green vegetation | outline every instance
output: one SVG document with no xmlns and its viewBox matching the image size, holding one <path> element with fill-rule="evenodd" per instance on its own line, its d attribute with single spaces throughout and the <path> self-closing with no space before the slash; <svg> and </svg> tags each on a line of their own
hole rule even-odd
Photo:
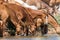
<svg viewBox="0 0 60 40">
<path fill-rule="evenodd" d="M 60 24 L 60 14 L 59 14 L 55 16 L 56 19 L 59 24 Z"/>
</svg>

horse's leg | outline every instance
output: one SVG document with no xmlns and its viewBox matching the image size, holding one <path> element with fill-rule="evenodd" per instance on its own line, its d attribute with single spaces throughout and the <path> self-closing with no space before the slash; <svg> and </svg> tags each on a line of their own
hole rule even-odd
<svg viewBox="0 0 60 40">
<path fill-rule="evenodd" d="M 6 22 L 3 22 L 3 37 L 9 36 L 9 34 L 7 29 Z"/>
<path fill-rule="evenodd" d="M 0 37 L 4 36 L 3 35 L 3 23 L 0 19 Z"/>
<path fill-rule="evenodd" d="M 15 26 L 16 30 L 16 35 L 19 35 L 21 32 L 21 26 L 19 21 L 17 17 L 13 11 L 9 10 L 10 14 L 9 12 L 10 20 Z"/>
<path fill-rule="evenodd" d="M 18 24 L 17 23 L 16 30 L 16 34 L 19 35 L 21 31 L 20 28 L 22 27 Z"/>
<path fill-rule="evenodd" d="M 3 24 L 2 28 L 3 26 L 3 36 L 7 36 L 6 31 L 7 27 L 6 26 L 6 22 L 9 15 L 8 14 L 6 11 L 7 10 L 3 10 L 1 15 L 1 19 Z M 4 11 L 4 12 L 3 13 L 3 11 Z"/>
<path fill-rule="evenodd" d="M 26 25 L 24 28 L 24 36 L 28 36 L 28 27 Z"/>
<path fill-rule="evenodd" d="M 0 21 L 1 25 L 0 23 L 1 28 L 0 29 L 2 34 L 0 35 L 4 37 L 5 37 L 9 36 L 8 29 L 7 31 L 6 23 L 2 21 Z"/>
<path fill-rule="evenodd" d="M 26 28 L 25 26 L 23 32 L 24 30 L 24 36 L 26 36 L 26 31 L 27 33 Z"/>
<path fill-rule="evenodd" d="M 15 25 L 16 29 L 16 35 L 19 35 L 21 32 L 21 25 L 14 20 L 11 19 L 12 23 Z"/>
<path fill-rule="evenodd" d="M 29 32 L 29 33 L 34 34 L 36 30 L 36 26 L 34 25 L 30 25 Z"/>
</svg>

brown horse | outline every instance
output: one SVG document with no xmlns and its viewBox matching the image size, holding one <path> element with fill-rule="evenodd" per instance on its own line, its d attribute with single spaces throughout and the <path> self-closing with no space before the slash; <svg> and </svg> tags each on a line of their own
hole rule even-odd
<svg viewBox="0 0 60 40">
<path fill-rule="evenodd" d="M 32 22 L 32 17 L 28 14 L 27 13 L 24 9 L 24 7 L 16 5 L 17 4 L 8 4 L 7 7 L 13 11 L 15 12 L 15 16 L 17 16 L 18 21 L 21 22 L 20 20 L 25 21 L 22 19 L 26 18 L 25 19 L 27 23 L 28 24 L 24 23 L 29 26 L 29 25 L 34 28 L 35 27 L 33 21 Z M 22 32 L 21 29 L 21 28 L 19 28 L 20 30 L 18 31 Z M 15 22 L 12 24 L 16 25 L 17 24 L 13 24 L 16 22 L 12 21 Z M 12 16 L 11 17 L 13 20 Z M 11 15 L 11 14 L 10 13 L 10 15 Z M 21 24 L 21 23 L 20 22 L 20 24 Z M 24 25 L 24 24 L 23 23 L 23 25 Z M 33 28 L 33 30 L 34 30 L 34 29 Z"/>
<path fill-rule="evenodd" d="M 30 29 L 30 32 L 34 31 L 36 27 L 34 26 L 34 23 L 32 22 L 32 18 L 35 18 L 35 17 L 33 17 L 31 18 L 31 17 L 29 16 L 30 14 L 28 15 L 29 12 L 27 11 L 27 8 L 25 8 L 21 6 L 15 5 L 14 4 L 8 4 L 7 6 L 8 6 L 8 8 L 9 8 L 16 13 L 17 17 L 19 20 L 22 20 L 22 19 L 27 17 L 26 21 L 27 23 L 24 24 L 28 25 L 28 26 L 31 25 L 31 29 Z M 43 12 L 41 13 L 41 12 L 38 12 L 39 15 L 40 15 L 40 18 L 43 19 L 45 16 L 44 16 L 45 14 L 42 14 Z M 14 19 L 14 18 L 12 18 L 11 12 L 10 15 L 11 15 L 10 17 L 11 17 L 11 19 Z M 15 22 L 13 21 L 13 25 Z M 41 13 L 41 14 L 39 14 L 39 13 Z M 38 17 L 37 15 L 35 14 Z M 22 12 L 22 11 L 24 11 Z M 36 12 L 34 11 L 34 12 Z M 21 14 L 21 13 L 23 13 Z M 14 6 L 13 5 L 14 5 Z M 16 8 L 16 9 L 15 8 Z M 25 14 L 26 13 L 26 14 Z M 43 16 L 43 17 L 42 16 Z M 42 17 L 42 18 L 41 17 Z M 16 25 L 16 24 L 15 25 Z M 21 31 L 20 32 L 21 32 Z"/>
<path fill-rule="evenodd" d="M 38 15 L 42 15 L 42 13 L 45 13 L 43 12 L 41 13 L 41 11 L 36 11 L 34 10 L 32 11 L 32 14 L 34 14 L 32 17 L 32 18 L 35 18 L 36 17 L 36 14 Z M 46 17 L 46 16 L 43 16 L 43 18 L 45 19 L 44 17 Z M 43 19 L 39 16 L 39 18 Z M 21 7 L 19 6 L 18 8 Z M 22 9 L 20 8 L 19 10 Z M 31 12 L 31 10 L 29 10 Z M 35 13 L 37 13 L 35 14 Z M 35 16 L 33 17 L 33 16 Z M 11 5 L 10 5 L 11 6 Z M 17 6 L 18 6 L 18 5 Z M 11 7 L 12 8 L 12 7 Z M 14 8 L 14 7 L 13 7 Z M 17 7 L 16 7 L 17 8 Z M 24 7 L 23 8 L 24 8 Z M 26 9 L 25 9 L 26 10 Z M 40 13 L 41 13 L 41 14 Z M 30 14 L 31 15 L 31 14 Z M 44 15 L 44 14 L 43 15 Z M 13 18 L 12 18 L 13 19 Z M 19 18 L 18 19 L 19 19 Z"/>
<path fill-rule="evenodd" d="M 11 4 L 9 8 L 9 5 L 6 5 L 4 4 L 5 7 L 7 10 L 6 12 L 8 12 L 8 16 L 7 16 L 6 21 L 8 17 L 9 17 L 12 22 L 15 26 L 16 27 L 16 34 L 19 34 L 21 32 L 21 26 L 20 25 L 21 23 L 20 23 L 21 21 L 20 20 L 22 20 L 23 18 L 28 17 L 27 22 L 28 24 L 25 24 L 28 25 L 28 26 L 31 25 L 33 29 L 34 27 L 33 23 L 32 24 L 30 18 L 29 18 L 30 16 L 28 14 L 25 14 L 27 12 L 23 10 L 25 8 L 21 9 L 22 7 L 19 10 L 18 9 L 16 10 L 14 7 L 15 7 L 16 5 L 15 6 L 12 6 L 12 8 L 11 8 Z M 30 20 L 29 22 L 31 23 L 28 23 L 28 20 Z M 17 18 L 16 18 L 16 15 L 17 15 Z M 12 8 L 14 8 L 13 10 Z M 23 12 L 25 12 L 24 14 Z M 8 10 L 8 9 L 10 9 Z M 20 12 L 18 13 L 18 12 Z M 18 19 L 20 19 L 18 20 Z M 5 28 L 3 27 L 3 28 Z M 2 4 L 3 5 L 3 4 Z M 16 7 L 17 8 L 17 7 Z M 20 10 L 21 9 L 21 10 Z M 21 11 L 22 10 L 22 11 Z M 22 11 L 23 11 L 23 12 Z M 20 13 L 20 14 L 19 14 Z M 22 13 L 22 14 L 21 13 Z M 13 16 L 13 17 L 12 17 Z M 34 29 L 33 30 L 34 30 Z"/>
<path fill-rule="evenodd" d="M 16 27 L 16 34 L 18 34 L 23 31 L 21 31 L 21 25 L 20 25 L 21 23 L 20 22 L 23 22 L 21 21 L 23 18 L 26 18 L 28 22 L 29 21 L 30 23 L 27 22 L 28 24 L 25 25 L 28 25 L 28 26 L 31 25 L 32 27 L 34 27 L 33 23 L 31 23 L 32 22 L 32 20 L 30 20 L 30 16 L 28 14 L 26 14 L 26 11 L 24 11 L 25 13 L 24 14 L 22 10 L 25 8 L 21 9 L 20 11 L 19 8 L 16 7 L 17 8 L 17 10 L 14 8 L 14 6 L 11 5 L 11 8 L 9 7 L 9 5 L 5 5 L 9 3 L 6 3 L 4 4 L 4 2 L 2 2 L 2 5 L 4 5 L 6 8 L 8 13 L 8 17 L 6 18 L 7 21 L 7 18 L 10 18 L 11 21 L 12 21 L 12 22 L 15 26 Z M 13 7 L 14 9 L 12 9 Z M 10 9 L 8 10 L 8 9 Z M 16 17 L 16 16 L 18 16 Z M 14 9 L 15 9 L 15 10 Z M 19 14 L 20 13 L 20 14 Z M 13 17 L 12 17 L 13 16 Z M 26 17 L 27 17 L 27 18 Z M 18 20 L 19 19 L 19 20 Z"/>
</svg>

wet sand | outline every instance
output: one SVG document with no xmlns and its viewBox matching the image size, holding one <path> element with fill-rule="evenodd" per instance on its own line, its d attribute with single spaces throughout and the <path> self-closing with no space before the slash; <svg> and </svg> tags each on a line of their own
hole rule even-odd
<svg viewBox="0 0 60 40">
<path fill-rule="evenodd" d="M 0 38 L 0 40 L 60 40 L 60 36 L 57 34 L 46 34 L 48 35 L 40 36 L 24 36 L 26 37 L 22 36 L 16 36 L 6 37 Z"/>
</svg>

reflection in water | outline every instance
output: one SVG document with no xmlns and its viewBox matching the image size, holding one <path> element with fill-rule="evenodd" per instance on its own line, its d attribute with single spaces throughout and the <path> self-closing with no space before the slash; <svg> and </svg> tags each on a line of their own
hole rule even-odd
<svg viewBox="0 0 60 40">
<path fill-rule="evenodd" d="M 16 37 L 4 38 L 0 38 L 0 40 L 60 40 L 60 36 L 59 36 L 56 34 L 52 34 L 50 35 L 46 35 L 42 37 Z"/>
</svg>

